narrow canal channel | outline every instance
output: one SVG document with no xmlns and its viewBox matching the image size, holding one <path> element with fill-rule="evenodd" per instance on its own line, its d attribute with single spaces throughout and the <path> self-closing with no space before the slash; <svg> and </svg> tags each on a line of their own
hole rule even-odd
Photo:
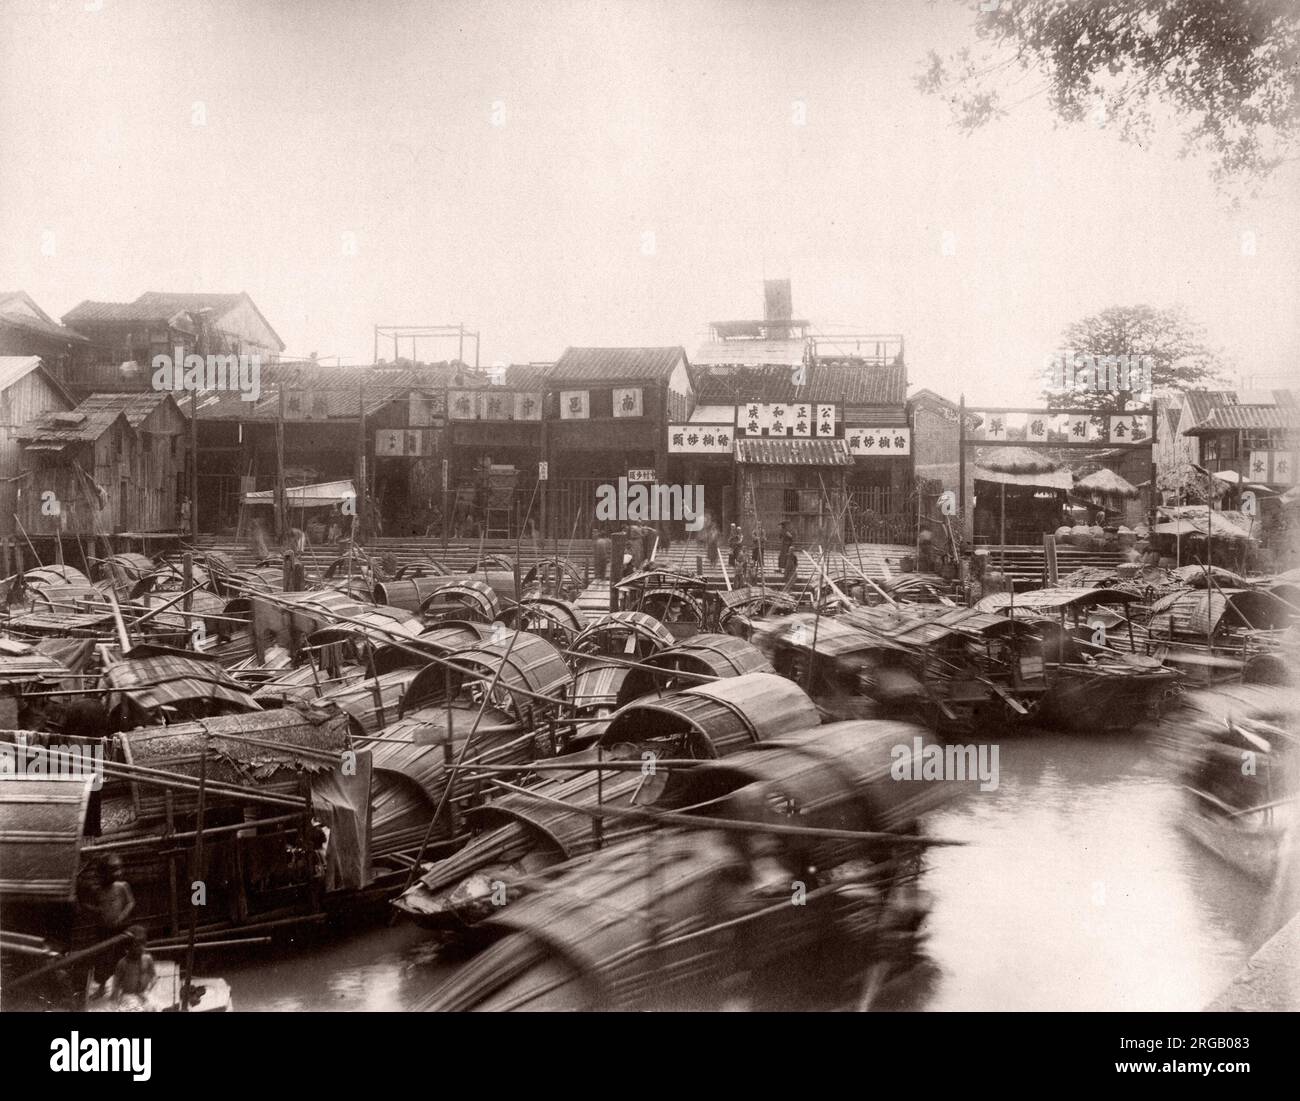
<svg viewBox="0 0 1300 1101">
<path fill-rule="evenodd" d="M 1184 804 L 1175 762 L 1162 749 L 1162 731 L 1147 728 L 1122 736 L 1088 737 L 1049 733 L 1010 736 L 999 743 L 999 785 L 983 793 L 975 783 L 963 785 L 950 804 L 928 820 L 931 834 L 967 841 L 966 846 L 932 850 L 923 884 L 932 901 L 926 948 L 928 961 L 890 1002 L 900 1008 L 939 1010 L 1199 1010 L 1215 997 L 1263 942 L 1300 904 L 1295 872 L 1271 889 L 1256 884 L 1195 843 L 1176 825 Z M 458 963 L 439 957 L 426 932 L 401 923 L 373 928 L 278 958 L 251 958 L 222 968 L 238 1010 L 403 1010 L 442 983 Z"/>
</svg>

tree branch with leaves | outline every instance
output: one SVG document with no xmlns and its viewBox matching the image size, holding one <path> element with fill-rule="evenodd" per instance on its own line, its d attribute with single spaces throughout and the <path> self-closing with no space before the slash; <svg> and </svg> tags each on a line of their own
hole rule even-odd
<svg viewBox="0 0 1300 1101">
<path fill-rule="evenodd" d="M 1040 73 L 1047 81 L 1042 91 L 1054 115 L 1065 124 L 1090 118 L 1100 123 L 1116 123 L 1122 140 L 1148 145 L 1162 116 L 1172 113 L 1182 133 L 1181 155 L 1197 153 L 1209 156 L 1214 176 L 1222 191 L 1255 190 L 1286 160 L 1294 159 L 1300 120 L 1300 4 L 1291 0 L 974 0 L 975 30 L 983 46 L 977 51 L 965 48 L 945 56 L 931 50 L 917 86 L 948 101 L 957 127 L 971 133 L 1014 110 L 1004 103 L 1008 74 L 1016 69 Z"/>
</svg>

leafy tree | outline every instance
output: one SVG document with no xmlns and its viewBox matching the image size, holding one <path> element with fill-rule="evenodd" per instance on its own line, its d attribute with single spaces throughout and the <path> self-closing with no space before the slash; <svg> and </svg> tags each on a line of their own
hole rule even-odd
<svg viewBox="0 0 1300 1101">
<path fill-rule="evenodd" d="M 972 0 L 976 33 L 984 45 L 976 52 L 966 48 L 944 58 L 932 50 L 917 86 L 950 101 L 957 125 L 967 133 L 1003 115 L 1023 101 L 1044 93 L 1057 118 L 1071 124 L 1089 118 L 1100 125 L 1117 121 L 1122 139 L 1147 146 L 1162 110 L 1174 114 L 1183 134 L 1183 155 L 1196 151 L 1210 156 L 1216 180 L 1222 188 L 1255 187 L 1294 152 L 1300 120 L 1300 5 L 1293 0 Z M 1025 85 L 1011 78 L 1015 72 L 1043 75 L 1047 84 L 1024 95 Z M 1003 93 L 1021 97 L 1008 106 Z"/>
<path fill-rule="evenodd" d="M 1119 412 L 1127 406 L 1149 403 L 1152 391 L 1210 388 L 1220 381 L 1223 365 L 1217 353 L 1205 344 L 1203 330 L 1178 309 L 1159 309 L 1144 305 L 1110 307 L 1070 324 L 1063 332 L 1060 356 L 1066 369 L 1060 379 L 1044 378 L 1044 393 L 1051 408 L 1083 408 Z M 1102 365 L 1125 356 L 1131 369 L 1141 363 L 1149 367 L 1149 381 L 1145 370 L 1117 371 L 1112 379 L 1119 387 L 1111 390 L 1112 377 Z M 1081 374 L 1079 365 L 1098 368 L 1090 375 Z M 1063 389 L 1053 384 L 1064 381 Z"/>
</svg>

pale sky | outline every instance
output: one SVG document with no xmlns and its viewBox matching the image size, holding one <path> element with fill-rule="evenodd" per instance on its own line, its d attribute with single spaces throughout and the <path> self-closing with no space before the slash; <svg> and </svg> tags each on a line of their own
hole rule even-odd
<svg viewBox="0 0 1300 1101">
<path fill-rule="evenodd" d="M 761 279 L 792 278 L 795 312 L 827 330 L 839 325 L 905 335 L 910 382 L 980 402 L 1024 402 L 1066 323 L 1112 304 L 1184 305 L 1244 375 L 1296 375 L 1300 357 L 1300 178 L 1295 165 L 1235 213 L 1215 194 L 1204 162 L 1178 159 L 1175 132 L 1140 150 L 1102 126 L 1057 127 L 1038 98 L 970 138 L 955 132 L 943 103 L 914 89 L 926 52 L 974 42 L 969 10 L 944 0 L 821 2 L 408 3 L 275 0 L 0 0 L 0 290 L 25 289 L 56 318 L 83 299 L 130 300 L 144 291 L 248 291 L 294 353 L 370 360 L 373 324 L 465 324 L 483 330 L 483 362 L 552 360 L 568 345 L 682 344 L 692 353 L 710 320 L 761 315 Z M 420 358 L 445 358 L 456 347 L 428 342 Z"/>
</svg>

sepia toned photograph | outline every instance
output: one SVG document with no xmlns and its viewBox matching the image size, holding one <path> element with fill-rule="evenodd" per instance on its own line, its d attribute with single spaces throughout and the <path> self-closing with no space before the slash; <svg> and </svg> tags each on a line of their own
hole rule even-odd
<svg viewBox="0 0 1300 1101">
<path fill-rule="evenodd" d="M 959 1033 L 966 1013 L 1118 1015 L 1079 1050 L 1109 1076 L 1251 1074 L 1253 1023 L 1300 1006 L 1300 1 L 1288 0 L 0 0 L 0 1011 L 35 1036 L 37 1070 L 168 1081 L 159 1060 L 219 1035 L 188 1014 L 239 1014 L 242 1037 L 264 1032 L 252 1014 L 421 1013 L 873 1014 L 900 1044 L 922 1021 Z"/>
</svg>

